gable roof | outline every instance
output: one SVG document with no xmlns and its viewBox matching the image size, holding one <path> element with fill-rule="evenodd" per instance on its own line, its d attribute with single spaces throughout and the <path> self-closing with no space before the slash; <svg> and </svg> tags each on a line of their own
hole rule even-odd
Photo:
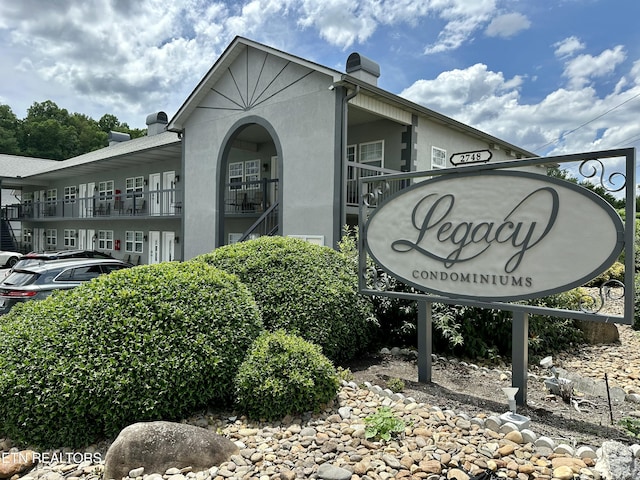
<svg viewBox="0 0 640 480">
<path fill-rule="evenodd" d="M 497 145 L 525 157 L 537 157 L 538 155 L 458 121 L 454 119 L 380 88 L 354 76 L 321 65 L 302 58 L 259 43 L 243 37 L 237 36 L 225 50 L 187 98 L 170 121 L 167 127 L 169 131 L 181 132 L 184 126 L 184 122 L 193 112 L 216 83 L 226 72 L 228 67 L 249 47 L 280 57 L 288 61 L 295 62 L 308 68 L 325 74 L 333 78 L 334 85 L 343 85 L 353 90 L 358 88 L 360 92 L 386 103 L 391 104 L 413 114 L 429 118 L 431 120 L 485 141 Z"/>
<path fill-rule="evenodd" d="M 206 96 L 210 90 L 227 71 L 236 59 L 250 47 L 301 65 L 313 70 L 326 74 L 336 82 L 342 78 L 343 74 L 338 71 L 251 40 L 238 35 L 229 45 L 187 98 L 169 122 L 166 130 L 179 132 L 183 130 L 184 122 L 191 114 Z"/>
</svg>

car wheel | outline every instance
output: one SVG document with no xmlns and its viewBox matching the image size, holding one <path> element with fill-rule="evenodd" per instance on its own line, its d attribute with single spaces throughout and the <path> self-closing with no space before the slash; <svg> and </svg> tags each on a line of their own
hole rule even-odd
<svg viewBox="0 0 640 480">
<path fill-rule="evenodd" d="M 6 264 L 9 267 L 13 267 L 18 262 L 19 258 L 14 256 L 15 257 L 10 257 Z"/>
</svg>

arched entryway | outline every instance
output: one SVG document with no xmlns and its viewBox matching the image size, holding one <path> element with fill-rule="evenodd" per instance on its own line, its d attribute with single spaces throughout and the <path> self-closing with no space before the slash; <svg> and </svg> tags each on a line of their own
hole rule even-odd
<svg viewBox="0 0 640 480">
<path fill-rule="evenodd" d="M 219 212 L 218 245 L 224 245 L 264 235 L 278 235 L 282 230 L 280 199 L 282 170 L 281 161 L 281 149 L 276 135 L 271 125 L 262 118 L 250 117 L 239 122 L 231 129 L 226 139 L 219 162 L 218 197 Z"/>
</svg>

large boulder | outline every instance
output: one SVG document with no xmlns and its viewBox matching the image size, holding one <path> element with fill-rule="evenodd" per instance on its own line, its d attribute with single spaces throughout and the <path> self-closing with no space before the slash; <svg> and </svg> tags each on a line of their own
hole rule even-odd
<svg viewBox="0 0 640 480">
<path fill-rule="evenodd" d="M 8 479 L 20 474 L 34 467 L 37 461 L 32 450 L 22 450 L 24 451 L 10 452 L 0 452 L 0 479 Z"/>
<path fill-rule="evenodd" d="M 233 442 L 213 432 L 197 426 L 163 421 L 136 423 L 123 429 L 108 450 L 105 457 L 104 480 L 114 479 L 119 480 L 128 475 L 131 470 L 144 467 L 144 474 L 163 474 L 171 467 L 179 468 L 192 467 L 193 471 L 203 471 L 226 461 L 239 450 Z"/>
<path fill-rule="evenodd" d="M 583 332 L 585 341 L 590 344 L 594 345 L 601 344 L 613 344 L 620 343 L 619 331 L 616 325 L 612 323 L 604 323 L 585 320 L 586 321 L 576 321 L 578 328 Z"/>
</svg>

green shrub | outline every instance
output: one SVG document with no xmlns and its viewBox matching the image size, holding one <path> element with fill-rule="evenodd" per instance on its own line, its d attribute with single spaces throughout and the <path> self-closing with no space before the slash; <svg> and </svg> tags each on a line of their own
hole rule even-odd
<svg viewBox="0 0 640 480">
<path fill-rule="evenodd" d="M 624 283 L 624 276 L 625 268 L 623 264 L 619 262 L 616 262 L 604 272 L 599 275 L 590 281 L 585 285 L 588 287 L 598 287 L 610 280 L 616 280 Z"/>
<path fill-rule="evenodd" d="M 394 436 L 404 432 L 406 425 L 403 420 L 395 417 L 393 412 L 390 407 L 382 406 L 375 413 L 365 418 L 365 438 L 370 439 L 378 439 L 388 441 Z"/>
<path fill-rule="evenodd" d="M 264 333 L 256 340 L 239 369 L 235 381 L 236 401 L 237 407 L 251 418 L 258 419 L 275 420 L 289 414 L 296 414 L 308 411 L 318 411 L 321 406 L 334 398 L 340 385 L 339 377 L 332 363 L 322 354 L 320 347 L 295 335 L 291 335 L 280 331 Z"/>
<path fill-rule="evenodd" d="M 257 306 L 247 288 L 234 276 L 203 264 L 165 263 L 125 269 L 96 279 L 73 290 L 54 295 L 42 301 L 25 303 L 11 311 L 0 323 L 0 431 L 15 440 L 44 447 L 76 446 L 93 442 L 103 436 L 113 436 L 131 422 L 164 419 L 174 419 L 213 402 L 230 404 L 233 396 L 233 380 L 248 348 L 263 330 Z"/>
<path fill-rule="evenodd" d="M 270 331 L 281 329 L 300 336 L 321 346 L 325 355 L 335 362 L 351 359 L 369 346 L 375 327 L 370 300 L 358 293 L 357 278 L 348 257 L 330 248 L 313 245 L 301 239 L 265 236 L 258 239 L 221 247 L 210 253 L 198 256 L 191 262 L 205 262 L 236 275 L 250 288 L 260 308 L 265 326 Z"/>
<path fill-rule="evenodd" d="M 392 377 L 394 378 L 390 378 L 386 381 L 386 385 L 388 389 L 395 393 L 399 393 L 403 391 L 405 387 L 405 384 L 403 380 L 397 377 Z"/>
</svg>

